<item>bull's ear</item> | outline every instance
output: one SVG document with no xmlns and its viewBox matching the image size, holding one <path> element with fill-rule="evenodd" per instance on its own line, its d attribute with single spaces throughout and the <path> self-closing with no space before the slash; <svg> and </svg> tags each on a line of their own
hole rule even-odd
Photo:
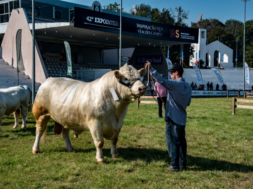
<svg viewBox="0 0 253 189">
<path fill-rule="evenodd" d="M 120 78 L 121 75 L 119 71 L 115 71 L 114 74 L 117 79 L 121 79 Z"/>
<path fill-rule="evenodd" d="M 143 68 L 137 71 L 139 72 L 141 77 L 145 76 L 146 72 L 146 69 Z"/>
</svg>

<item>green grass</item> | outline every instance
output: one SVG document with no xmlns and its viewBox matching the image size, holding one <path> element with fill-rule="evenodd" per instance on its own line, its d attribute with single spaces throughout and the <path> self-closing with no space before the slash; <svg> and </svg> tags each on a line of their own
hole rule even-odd
<svg viewBox="0 0 253 189">
<path fill-rule="evenodd" d="M 165 171 L 164 168 L 168 167 L 170 162 L 167 151 L 164 132 L 165 128 L 164 120 L 158 118 L 158 106 L 141 104 L 138 110 L 134 101 L 130 106 L 119 137 L 118 148 L 120 158 L 113 160 L 110 155 L 110 141 L 105 140 L 103 151 L 107 164 L 96 164 L 94 144 L 89 132 L 82 133 L 77 140 L 73 138 L 73 131 L 70 136 L 75 152 L 69 153 L 65 151 L 65 145 L 61 136 L 53 133 L 53 120 L 49 122 L 47 141 L 39 147 L 43 153 L 32 155 L 32 148 L 35 138 L 35 120 L 30 114 L 26 130 L 12 128 L 14 122 L 13 115 L 4 117 L 2 124 L 2 131 L 0 135 L 0 188 L 252 188 L 253 180 L 253 110 L 246 110 L 240 109 L 236 110 L 236 115 L 232 115 L 232 98 L 195 98 L 187 109 L 188 117 L 186 128 L 186 136 L 188 144 L 188 153 L 187 160 L 188 170 L 175 173 Z"/>
</svg>

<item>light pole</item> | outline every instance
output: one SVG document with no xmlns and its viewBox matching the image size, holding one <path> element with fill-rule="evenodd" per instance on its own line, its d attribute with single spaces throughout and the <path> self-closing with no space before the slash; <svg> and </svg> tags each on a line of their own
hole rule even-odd
<svg viewBox="0 0 253 189">
<path fill-rule="evenodd" d="M 122 42 L 122 0 L 121 0 L 120 7 L 120 30 L 119 34 L 120 32 L 119 41 L 119 70 L 121 66 L 121 56 Z"/>
<path fill-rule="evenodd" d="M 250 0 L 240 0 L 243 1 L 245 3 L 244 8 L 244 38 L 243 43 L 244 41 L 243 50 L 243 93 L 245 90 L 245 35 L 246 31 L 245 33 L 246 28 L 245 30 L 246 16 L 246 2 Z"/>
<path fill-rule="evenodd" d="M 35 94 L 35 0 L 32 0 L 32 73 L 33 71 L 32 76 L 32 104 L 34 104 Z"/>
<path fill-rule="evenodd" d="M 238 43 L 239 37 L 237 37 L 236 40 L 236 70 L 237 68 L 238 54 L 237 50 L 238 48 Z"/>
</svg>

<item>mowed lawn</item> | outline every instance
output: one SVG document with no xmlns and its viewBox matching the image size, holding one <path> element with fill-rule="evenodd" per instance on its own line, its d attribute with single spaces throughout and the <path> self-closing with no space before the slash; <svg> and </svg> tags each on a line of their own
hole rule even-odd
<svg viewBox="0 0 253 189">
<path fill-rule="evenodd" d="M 163 169 L 169 166 L 170 160 L 168 156 L 165 140 L 165 121 L 157 116 L 158 106 L 141 104 L 138 110 L 134 101 L 130 106 L 119 137 L 118 148 L 120 158 L 112 159 L 110 153 L 110 141 L 106 140 L 103 150 L 107 164 L 98 164 L 95 159 L 95 149 L 93 141 L 89 132 L 80 133 L 78 140 L 74 138 L 71 130 L 70 139 L 76 152 L 66 152 L 64 142 L 61 136 L 54 134 L 53 129 L 54 121 L 50 120 L 45 144 L 41 144 L 40 149 L 42 153 L 36 155 L 32 154 L 32 148 L 35 138 L 35 121 L 32 114 L 29 115 L 28 124 L 25 130 L 11 128 L 14 122 L 13 115 L 5 116 L 2 122 L 2 131 L 0 135 L 0 188 L 253 188 L 253 110 L 246 110 L 240 109 L 236 110 L 236 115 L 232 115 L 232 98 L 194 98 L 187 110 L 188 114 L 186 129 L 186 136 L 188 144 L 187 171 L 169 172 Z"/>
</svg>

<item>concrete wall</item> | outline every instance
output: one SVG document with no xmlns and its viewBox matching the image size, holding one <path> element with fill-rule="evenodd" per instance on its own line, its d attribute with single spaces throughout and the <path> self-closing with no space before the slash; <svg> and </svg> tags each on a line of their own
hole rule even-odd
<svg viewBox="0 0 253 189">
<path fill-rule="evenodd" d="M 154 69 L 155 69 L 166 78 L 168 77 L 168 68 L 166 60 L 161 48 L 159 47 L 136 47 L 132 56 L 129 62 L 129 64 L 134 66 L 137 70 L 138 69 L 144 68 L 144 64 L 142 65 L 136 64 L 136 56 L 143 56 L 158 55 L 162 55 L 163 57 L 163 63 L 160 65 L 155 65 L 153 64 Z"/>
<path fill-rule="evenodd" d="M 15 69 L 16 67 L 17 69 L 16 44 L 16 34 L 19 29 L 22 29 L 22 34 L 21 51 L 23 59 L 23 61 L 25 69 L 25 74 L 32 78 L 32 34 L 29 27 L 27 19 L 27 16 L 23 9 L 17 9 L 12 11 L 10 19 L 1 45 L 2 49 L 2 58 L 11 65 L 13 65 Z M 42 83 L 46 80 L 47 76 L 47 72 L 45 68 L 44 63 L 41 57 L 39 49 L 36 42 L 35 53 L 35 63 L 36 71 L 35 69 L 36 79 L 35 77 L 36 82 Z"/>
</svg>

